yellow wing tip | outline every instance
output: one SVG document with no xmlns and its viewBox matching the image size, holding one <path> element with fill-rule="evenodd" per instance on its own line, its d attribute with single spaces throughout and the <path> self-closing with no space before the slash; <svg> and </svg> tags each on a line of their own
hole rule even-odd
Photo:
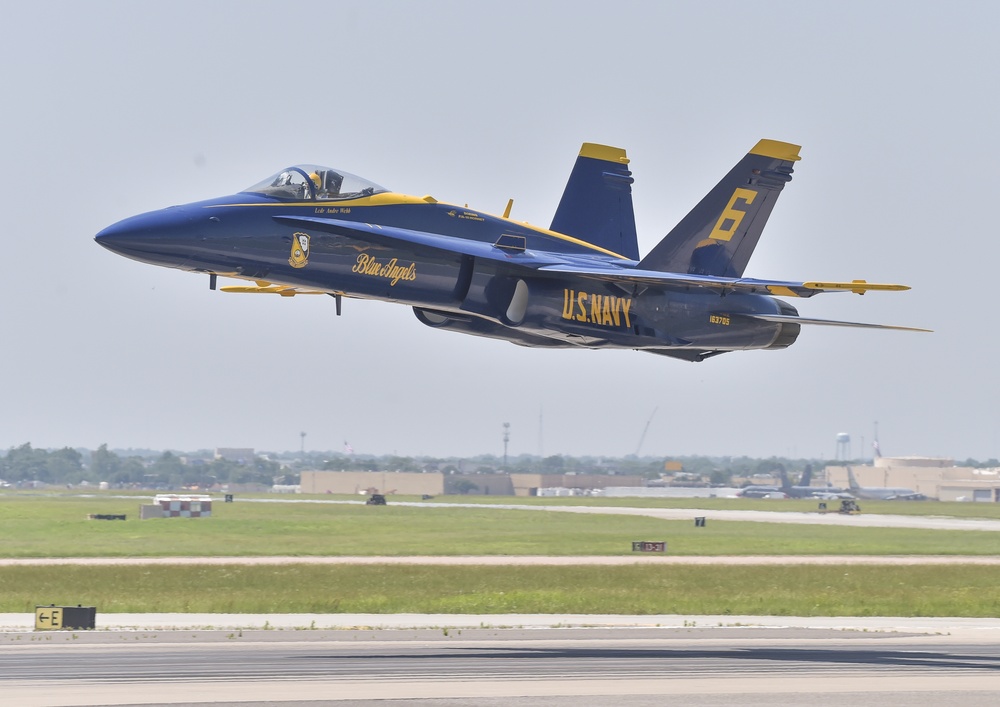
<svg viewBox="0 0 1000 707">
<path fill-rule="evenodd" d="M 802 146 L 784 142 L 766 139 L 762 139 L 750 150 L 750 154 L 759 155 L 787 161 L 797 161 L 801 159 L 799 152 Z"/>
<path fill-rule="evenodd" d="M 623 164 L 628 164 L 629 160 L 624 149 L 593 143 L 584 143 L 579 154 L 580 157 L 584 157 Z"/>
<path fill-rule="evenodd" d="M 910 286 L 899 284 L 877 283 L 869 283 L 864 280 L 856 280 L 849 282 L 805 282 L 802 286 L 808 289 L 831 291 L 850 291 L 859 294 L 863 294 L 868 291 L 902 291 L 911 290 Z"/>
</svg>

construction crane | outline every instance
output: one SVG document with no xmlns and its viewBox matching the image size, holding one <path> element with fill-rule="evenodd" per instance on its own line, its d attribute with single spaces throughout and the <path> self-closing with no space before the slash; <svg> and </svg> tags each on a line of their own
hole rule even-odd
<svg viewBox="0 0 1000 707">
<path fill-rule="evenodd" d="M 634 455 L 638 456 L 644 442 L 647 433 L 653 418 L 658 410 L 658 407 L 653 410 L 646 423 L 638 443 Z"/>
</svg>

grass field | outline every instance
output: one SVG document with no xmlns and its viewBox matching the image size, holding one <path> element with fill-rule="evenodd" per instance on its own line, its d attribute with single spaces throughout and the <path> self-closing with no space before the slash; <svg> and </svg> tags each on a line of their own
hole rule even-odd
<svg viewBox="0 0 1000 707">
<path fill-rule="evenodd" d="M 686 498 L 617 498 L 595 497 L 516 497 L 447 495 L 436 497 L 429 503 L 436 505 L 506 505 L 532 507 L 545 506 L 579 506 L 771 511 L 778 512 L 809 512 L 817 510 L 819 501 L 815 499 Z M 1000 519 L 1000 503 L 973 503 L 924 501 L 920 502 L 860 500 L 865 514 L 914 515 L 987 519 Z M 0 495 L 0 506 L 6 500 L 21 498 L 79 498 L 79 493 L 11 491 Z M 111 499 L 123 496 L 135 497 L 135 502 L 129 501 L 129 512 L 133 512 L 139 503 L 151 503 L 153 492 L 104 492 L 92 494 L 92 499 Z M 297 500 L 324 502 L 333 500 L 359 502 L 358 495 L 303 495 L 293 496 Z M 237 496 L 237 504 L 242 500 L 288 500 L 289 496 L 277 496 L 273 494 L 247 494 Z M 420 501 L 417 496 L 388 496 L 389 502 Z M 835 508 L 838 501 L 827 501 L 829 508 Z M 222 499 L 216 494 L 217 502 Z"/>
<path fill-rule="evenodd" d="M 599 515 L 441 506 L 425 507 L 311 503 L 214 503 L 212 518 L 137 520 L 139 499 L 17 496 L 0 498 L 0 557 L 107 557 L 333 555 L 395 556 L 418 555 L 630 555 L 633 540 L 666 540 L 673 555 L 753 555 L 894 554 L 992 555 L 1000 553 L 1000 533 L 907 529 L 874 528 L 709 521 L 706 527 L 696 528 L 692 522 L 617 515 Z M 126 514 L 127 521 L 88 521 L 88 513 Z"/>
<path fill-rule="evenodd" d="M 95 605 L 99 612 L 264 613 L 436 613 L 727 614 L 825 616 L 949 616 L 994 617 L 1000 615 L 1000 573 L 997 568 L 963 565 L 938 568 L 923 566 L 790 566 L 786 567 L 734 566 L 515 567 L 339 566 L 290 565 L 261 566 L 0 567 L 0 612 L 33 612 L 36 605 Z"/>
<path fill-rule="evenodd" d="M 0 566 L 0 612 L 31 612 L 37 604 L 94 605 L 100 612 L 363 613 L 560 613 L 962 616 L 997 616 L 1000 611 L 1000 566 L 624 566 L 620 567 L 347 565 L 177 566 Z M 148 498 L 0 495 L 0 557 L 107 557 L 331 555 L 393 556 L 424 555 L 631 555 L 632 540 L 666 540 L 673 555 L 921 555 L 1000 555 L 1000 532 L 866 528 L 714 521 L 699 529 L 690 522 L 637 517 L 455 507 L 447 503 L 423 507 L 314 503 L 214 503 L 212 518 L 137 520 L 138 505 Z M 900 503 L 891 508 L 926 509 L 938 515 L 944 504 Z M 88 521 L 89 513 L 127 514 L 127 521 Z M 738 509 L 762 502 L 692 499 Z M 537 499 L 543 506 L 577 499 Z M 773 511 L 775 501 L 763 501 Z"/>
</svg>

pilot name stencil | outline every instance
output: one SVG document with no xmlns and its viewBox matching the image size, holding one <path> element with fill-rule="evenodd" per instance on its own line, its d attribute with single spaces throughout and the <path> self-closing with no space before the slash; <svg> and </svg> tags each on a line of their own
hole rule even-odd
<svg viewBox="0 0 1000 707">
<path fill-rule="evenodd" d="M 610 296 L 569 289 L 564 289 L 564 304 L 562 314 L 563 319 L 571 320 L 604 326 L 627 327 L 631 326 L 629 314 L 632 303 L 632 298 Z"/>
</svg>

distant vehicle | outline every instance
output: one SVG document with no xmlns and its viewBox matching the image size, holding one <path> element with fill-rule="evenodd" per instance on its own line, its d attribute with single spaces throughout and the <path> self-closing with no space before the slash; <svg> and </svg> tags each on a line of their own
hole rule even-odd
<svg viewBox="0 0 1000 707">
<path fill-rule="evenodd" d="M 386 499 L 384 495 L 376 493 L 371 495 L 369 499 L 368 498 L 365 505 L 387 505 Z"/>
<path fill-rule="evenodd" d="M 850 514 L 852 515 L 861 513 L 861 509 L 855 499 L 843 499 L 841 502 L 840 508 L 838 512 L 842 514 Z"/>
<path fill-rule="evenodd" d="M 927 496 L 908 488 L 894 487 L 862 487 L 858 482 L 850 466 L 847 467 L 850 493 L 857 498 L 875 500 L 928 500 Z"/>
<path fill-rule="evenodd" d="M 829 513 L 836 513 L 850 515 L 855 515 L 860 513 L 861 509 L 856 500 L 852 497 L 848 497 L 840 500 L 839 508 L 835 509 L 829 509 L 824 501 L 819 504 L 819 512 L 824 514 Z"/>
</svg>

